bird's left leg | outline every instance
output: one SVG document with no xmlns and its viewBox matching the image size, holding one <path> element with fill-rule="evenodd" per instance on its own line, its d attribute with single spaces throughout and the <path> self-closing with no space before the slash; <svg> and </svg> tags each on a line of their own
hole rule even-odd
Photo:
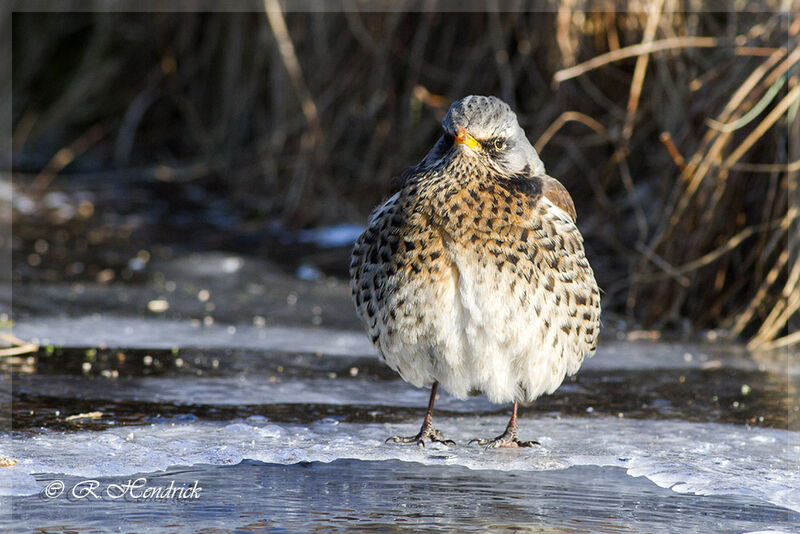
<svg viewBox="0 0 800 534">
<path fill-rule="evenodd" d="M 497 437 L 492 439 L 472 439 L 469 444 L 475 442 L 481 445 L 485 445 L 489 448 L 513 448 L 530 447 L 541 444 L 536 441 L 520 441 L 517 437 L 517 416 L 518 402 L 515 400 L 513 404 L 511 418 L 504 433 Z"/>
<path fill-rule="evenodd" d="M 441 432 L 432 425 L 432 411 L 438 385 L 435 381 L 432 387 L 427 411 L 421 428 L 419 433 L 413 436 L 407 437 L 397 436 L 393 436 L 387 439 L 386 443 L 392 442 L 399 443 L 415 443 L 421 447 L 425 447 L 425 441 L 436 442 L 446 445 L 455 445 L 455 441 L 445 439 Z"/>
</svg>

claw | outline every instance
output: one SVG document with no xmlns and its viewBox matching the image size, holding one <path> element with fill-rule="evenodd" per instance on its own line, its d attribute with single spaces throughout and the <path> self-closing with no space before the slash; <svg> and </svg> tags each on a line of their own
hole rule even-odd
<svg viewBox="0 0 800 534">
<path fill-rule="evenodd" d="M 501 435 L 495 438 L 489 439 L 471 439 L 468 444 L 476 443 L 480 446 L 486 446 L 486 449 L 501 448 L 525 448 L 532 447 L 535 445 L 542 445 L 537 441 L 522 441 L 517 438 L 515 430 L 510 433 L 508 430 Z"/>
<path fill-rule="evenodd" d="M 532 447 L 535 445 L 542 445 L 537 441 L 522 441 L 517 438 L 517 400 L 513 404 L 511 418 L 504 433 L 497 437 L 492 439 L 471 439 L 468 444 L 476 443 L 480 446 L 486 446 L 487 450 L 491 448 L 523 448 Z"/>
<path fill-rule="evenodd" d="M 413 436 L 406 437 L 400 436 L 393 436 L 386 439 L 385 443 L 393 442 L 394 443 L 415 443 L 419 446 L 424 448 L 426 445 L 426 439 L 433 443 L 441 443 L 447 446 L 455 445 L 456 444 L 453 440 L 445 439 L 443 435 L 439 430 L 434 428 L 432 424 L 427 419 L 423 424 L 419 433 Z"/>
<path fill-rule="evenodd" d="M 442 433 L 433 426 L 432 421 L 432 411 L 438 385 L 438 382 L 434 382 L 431 389 L 428 407 L 425 418 L 419 433 L 414 436 L 407 437 L 397 436 L 393 436 L 386 439 L 385 443 L 393 442 L 396 443 L 415 443 L 419 446 L 424 448 L 426 439 L 431 442 L 441 443 L 447 446 L 456 445 L 455 441 L 445 439 Z"/>
</svg>

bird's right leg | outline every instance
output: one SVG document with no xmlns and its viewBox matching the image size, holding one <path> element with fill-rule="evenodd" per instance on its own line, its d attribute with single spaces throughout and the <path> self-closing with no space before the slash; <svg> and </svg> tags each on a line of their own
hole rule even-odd
<svg viewBox="0 0 800 534">
<path fill-rule="evenodd" d="M 415 443 L 419 446 L 424 447 L 426 439 L 431 442 L 441 443 L 445 445 L 455 445 L 454 441 L 445 439 L 443 435 L 439 430 L 435 429 L 432 423 L 432 411 L 438 386 L 438 382 L 434 382 L 431 391 L 428 407 L 420 432 L 414 436 L 407 437 L 393 436 L 387 439 L 386 443 L 392 442 L 397 443 Z"/>
</svg>

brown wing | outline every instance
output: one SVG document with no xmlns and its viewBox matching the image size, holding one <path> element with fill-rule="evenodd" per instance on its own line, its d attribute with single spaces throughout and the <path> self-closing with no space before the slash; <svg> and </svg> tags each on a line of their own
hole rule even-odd
<svg viewBox="0 0 800 534">
<path fill-rule="evenodd" d="M 569 215 L 575 223 L 577 221 L 575 207 L 572 199 L 565 187 L 557 180 L 549 176 L 542 176 L 542 190 L 545 197 Z"/>
</svg>

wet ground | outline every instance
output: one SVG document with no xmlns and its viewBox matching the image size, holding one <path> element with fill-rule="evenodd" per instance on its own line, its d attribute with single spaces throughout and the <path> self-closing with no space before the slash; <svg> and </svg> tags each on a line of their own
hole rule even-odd
<svg viewBox="0 0 800 534">
<path fill-rule="evenodd" d="M 310 254 L 280 267 L 247 254 L 137 251 L 117 256 L 110 271 L 92 268 L 88 261 L 46 258 L 58 246 L 38 244 L 45 268 L 33 269 L 27 256 L 16 262 L 13 289 L 13 334 L 40 347 L 36 352 L 0 360 L 0 409 L 0 475 L 0 529 L 24 531 L 280 531 L 341 530 L 623 532 L 800 532 L 800 438 L 796 395 L 800 377 L 787 352 L 751 354 L 736 345 L 633 341 L 609 324 L 597 355 L 553 395 L 521 409 L 520 437 L 539 440 L 541 446 L 519 451 L 488 451 L 467 442 L 503 431 L 509 407 L 493 405 L 481 396 L 461 401 L 442 393 L 436 403 L 435 423 L 457 446 L 407 447 L 382 443 L 390 435 L 417 432 L 428 394 L 403 383 L 379 361 L 352 312 L 346 282 L 326 275 L 326 264 L 338 264 L 347 247 L 326 247 L 324 239 L 348 239 L 346 226 L 329 233 Z M 12 293 L 6 287 L 1 311 L 10 313 Z M 284 241 L 312 242 L 320 236 L 308 233 Z M 37 250 L 33 236 L 25 246 Z"/>
</svg>

